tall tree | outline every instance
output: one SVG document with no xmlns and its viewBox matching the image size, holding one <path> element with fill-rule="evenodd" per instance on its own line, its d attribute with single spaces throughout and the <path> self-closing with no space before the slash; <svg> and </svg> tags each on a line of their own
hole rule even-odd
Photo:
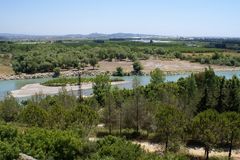
<svg viewBox="0 0 240 160">
<path fill-rule="evenodd" d="M 96 99 L 101 106 L 105 105 L 104 104 L 104 98 L 109 91 L 111 86 L 110 82 L 110 78 L 109 76 L 105 74 L 100 74 L 102 75 L 97 75 L 95 79 L 94 78 L 93 88 L 93 92 Z"/>
<path fill-rule="evenodd" d="M 117 122 L 117 110 L 116 103 L 114 99 L 114 96 L 112 91 L 108 91 L 105 96 L 104 99 L 105 97 L 105 105 L 104 112 L 105 110 L 104 114 L 106 125 L 107 126 L 109 130 L 109 134 L 113 133 L 112 132 L 113 127 L 115 127 Z"/>
<path fill-rule="evenodd" d="M 214 146 L 219 142 L 219 129 L 220 121 L 218 112 L 210 109 L 200 113 L 195 117 L 194 118 L 192 123 L 193 135 L 193 136 L 204 144 L 205 152 L 205 156 L 206 160 L 210 159 L 209 158 L 209 153 Z"/>
<path fill-rule="evenodd" d="M 118 121 L 119 127 L 119 132 L 121 136 L 122 132 L 122 120 L 123 114 L 122 116 L 123 112 L 122 114 L 122 109 L 124 101 L 124 99 L 122 91 L 121 90 L 120 91 L 118 87 L 114 87 L 113 89 L 113 93 L 116 106 L 118 110 L 118 119 L 119 123 Z"/>
<path fill-rule="evenodd" d="M 229 92 L 228 103 L 228 107 L 227 111 L 234 111 L 239 112 L 240 110 L 240 83 L 239 79 L 235 76 L 233 76 L 231 80 L 229 80 L 228 86 Z"/>
<path fill-rule="evenodd" d="M 226 141 L 228 142 L 229 148 L 229 160 L 231 157 L 232 153 L 232 149 L 234 145 L 234 141 L 235 142 L 240 139 L 240 115 L 238 113 L 234 112 L 225 112 L 221 114 L 221 119 L 227 120 L 226 121 L 225 129 L 226 133 L 225 131 L 225 136 L 224 136 Z"/>
<path fill-rule="evenodd" d="M 138 78 L 136 77 L 134 77 L 133 82 L 134 99 L 134 104 L 136 111 L 135 109 L 136 113 L 136 131 L 138 134 L 139 130 L 139 107 L 140 109 L 139 105 L 140 105 L 139 103 L 140 99 L 139 101 L 140 95 L 140 87 L 139 89 L 140 85 L 140 82 Z"/>
<path fill-rule="evenodd" d="M 90 64 L 93 68 L 94 69 L 98 62 L 97 58 L 95 57 L 93 57 L 89 59 L 89 62 Z"/>
<path fill-rule="evenodd" d="M 179 105 L 187 114 L 191 115 L 196 112 L 196 106 L 198 102 L 199 98 L 199 94 L 196 81 L 195 78 L 195 77 L 193 74 L 189 77 L 184 79 L 184 78 L 179 79 L 177 83 L 178 85 L 178 93 Z"/>
<path fill-rule="evenodd" d="M 146 125 L 146 121 L 148 117 L 146 110 L 147 106 L 148 107 L 146 99 L 144 98 L 142 94 L 137 95 L 139 96 L 138 98 L 133 95 L 129 96 L 124 102 L 122 109 L 122 127 L 129 129 L 134 129 L 137 134 L 139 134 L 140 129 L 147 128 Z"/>
<path fill-rule="evenodd" d="M 150 83 L 153 85 L 157 85 L 163 83 L 165 80 L 165 76 L 163 72 L 158 68 L 157 68 L 151 72 L 150 75 L 151 76 Z"/>
<path fill-rule="evenodd" d="M 227 93 L 226 86 L 226 82 L 225 77 L 221 77 L 223 78 L 219 78 L 219 93 L 217 99 L 217 103 L 215 109 L 219 112 L 224 112 L 226 109 L 226 103 L 227 95 L 226 91 Z"/>
<path fill-rule="evenodd" d="M 165 151 L 168 152 L 169 142 L 173 142 L 175 140 L 179 139 L 183 133 L 186 122 L 184 114 L 180 110 L 175 107 L 169 106 L 160 106 L 156 114 L 157 131 L 165 140 Z"/>
<path fill-rule="evenodd" d="M 196 76 L 196 80 L 198 84 L 198 88 L 200 88 L 202 93 L 202 97 L 198 105 L 197 106 L 197 111 L 200 112 L 206 110 L 210 108 L 214 108 L 215 107 L 217 102 L 216 103 L 217 91 L 217 77 L 214 72 L 212 68 L 208 68 L 210 69 L 206 69 L 205 72 L 201 73 L 197 75 Z"/>
</svg>

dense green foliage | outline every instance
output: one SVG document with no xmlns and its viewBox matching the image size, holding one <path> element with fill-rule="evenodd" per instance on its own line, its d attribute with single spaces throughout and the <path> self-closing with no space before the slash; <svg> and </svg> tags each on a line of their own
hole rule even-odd
<svg viewBox="0 0 240 160">
<path fill-rule="evenodd" d="M 224 147 L 229 150 L 230 157 L 233 149 L 239 147 L 240 143 L 240 80 L 235 76 L 230 79 L 216 76 L 213 70 L 210 68 L 204 72 L 192 75 L 186 78 L 182 78 L 175 82 L 164 82 L 164 76 L 161 71 L 157 69 L 151 73 L 151 84 L 142 87 L 137 77 L 133 78 L 133 89 L 120 89 L 110 86 L 110 77 L 104 74 L 96 76 L 93 82 L 93 88 L 94 96 L 85 98 L 80 101 L 65 91 L 64 90 L 57 95 L 53 96 L 47 96 L 37 95 L 24 102 L 18 103 L 13 97 L 8 97 L 4 100 L 0 102 L 0 119 L 2 122 L 0 125 L 0 152 L 3 159 L 12 159 L 17 157 L 20 152 L 24 153 L 39 159 L 140 159 L 191 159 L 187 156 L 182 156 L 174 155 L 170 152 L 178 152 L 180 148 L 193 142 L 198 145 L 204 147 L 206 154 L 206 160 L 211 150 L 216 148 L 220 150 Z M 131 139 L 138 139 L 151 140 L 165 145 L 166 151 L 163 156 L 147 153 L 137 145 L 130 142 Z M 95 135 L 101 138 L 97 141 L 90 142 L 87 137 Z M 96 125 L 103 123 L 104 127 L 100 128 Z M 121 137 L 106 136 L 104 136 L 109 134 Z"/>
<path fill-rule="evenodd" d="M 110 80 L 109 76 L 105 75 L 99 75 L 94 79 L 93 88 L 93 92 L 95 97 L 99 104 L 103 106 L 104 100 L 104 99 L 107 95 L 109 92 L 111 86 L 110 81 Z"/>
<path fill-rule="evenodd" d="M 167 157 L 174 157 L 178 158 L 177 156 L 169 155 L 165 155 L 167 156 L 162 158 L 155 154 L 148 154 L 143 151 L 140 146 L 127 141 L 123 139 L 110 136 L 104 138 L 96 142 L 88 142 L 82 138 L 75 134 L 69 131 L 50 130 L 46 130 L 37 128 L 30 128 L 23 131 L 22 133 L 17 127 L 1 125 L 0 128 L 0 139 L 1 137 L 0 146 L 0 158 L 4 160 L 10 159 L 14 159 L 18 158 L 18 154 L 21 152 L 31 155 L 38 159 L 49 159 L 66 160 L 81 159 L 94 160 L 103 159 L 126 160 L 132 160 L 139 159 L 144 160 L 150 159 L 161 160 L 170 159 Z M 178 157 L 182 159 L 187 159 L 186 157 L 180 156 Z M 7 136 L 3 135 L 5 134 L 10 134 Z"/>
<path fill-rule="evenodd" d="M 126 75 L 124 72 L 122 67 L 117 67 L 115 73 L 114 71 L 113 76 L 121 76 L 119 77 Z"/>
<path fill-rule="evenodd" d="M 188 60 L 192 62 L 198 62 L 202 64 L 214 64 L 221 65 L 232 66 L 236 66 L 236 67 L 240 66 L 240 58 L 238 54 L 236 52 L 235 55 L 225 54 L 217 52 L 213 53 L 215 54 L 194 54 L 190 56 L 191 55 L 186 56 L 182 56 L 181 59 L 186 60 Z"/>
<path fill-rule="evenodd" d="M 55 42 L 39 42 L 34 43 L 26 42 L 4 42 L 0 43 L 0 53 L 5 55 L 10 54 L 12 55 L 12 65 L 15 72 L 17 73 L 21 72 L 26 73 L 47 72 L 56 70 L 58 67 L 63 69 L 76 68 L 83 68 L 88 65 L 91 65 L 94 69 L 97 64 L 99 60 L 106 60 L 111 61 L 114 59 L 119 61 L 128 59 L 132 61 L 140 59 L 146 59 L 152 56 L 166 58 L 181 58 L 183 53 L 203 53 L 208 52 L 221 51 L 221 49 L 212 48 L 206 47 L 204 43 L 192 42 L 188 42 L 180 41 L 181 42 L 174 41 L 170 43 L 146 43 L 126 41 L 107 41 L 104 43 L 98 43 L 94 41 L 57 41 Z M 196 43 L 198 45 L 191 45 L 192 43 Z"/>
<path fill-rule="evenodd" d="M 154 85 L 157 85 L 164 82 L 165 81 L 165 77 L 163 72 L 158 68 L 154 70 L 150 73 L 151 78 L 151 82 L 150 83 Z"/>
<path fill-rule="evenodd" d="M 211 40 L 209 44 L 208 43 L 207 47 L 216 48 L 227 49 L 238 50 L 239 52 L 240 48 L 240 40 L 237 38 L 233 38 L 231 39 L 223 39 Z"/>
<path fill-rule="evenodd" d="M 142 65 L 139 61 L 135 61 L 133 64 L 133 73 L 137 75 L 141 75 L 141 73 L 142 75 L 141 70 L 143 70 L 143 66 Z"/>
<path fill-rule="evenodd" d="M 156 116 L 157 130 L 159 134 L 163 136 L 162 139 L 165 140 L 165 150 L 168 151 L 169 146 L 169 142 L 172 143 L 170 142 L 178 141 L 179 138 L 183 136 L 184 132 L 184 127 L 185 129 L 187 124 L 186 122 L 186 118 L 183 113 L 179 110 L 173 107 L 165 106 L 167 107 L 162 107 L 157 111 Z"/>
</svg>

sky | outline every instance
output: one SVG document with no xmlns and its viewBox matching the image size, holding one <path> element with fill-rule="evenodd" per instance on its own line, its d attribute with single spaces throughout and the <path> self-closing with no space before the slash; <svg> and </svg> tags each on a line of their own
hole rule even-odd
<svg viewBox="0 0 240 160">
<path fill-rule="evenodd" d="M 230 37 L 240 37 L 240 0 L 0 0 L 0 33 L 13 33 L 39 35 L 54 35 L 77 34 L 102 33 L 133 33 L 150 34 L 174 36 L 207 36 Z"/>
</svg>

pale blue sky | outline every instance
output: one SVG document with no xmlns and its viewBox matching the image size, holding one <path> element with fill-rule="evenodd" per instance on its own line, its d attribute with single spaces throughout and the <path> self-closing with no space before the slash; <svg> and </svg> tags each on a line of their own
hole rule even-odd
<svg viewBox="0 0 240 160">
<path fill-rule="evenodd" d="M 0 33 L 42 34 L 56 35 L 69 34 L 86 34 L 94 32 L 105 33 L 113 33 L 117 32 L 136 33 L 181 36 L 221 36 L 240 37 L 240 0 L 0 0 Z"/>
</svg>

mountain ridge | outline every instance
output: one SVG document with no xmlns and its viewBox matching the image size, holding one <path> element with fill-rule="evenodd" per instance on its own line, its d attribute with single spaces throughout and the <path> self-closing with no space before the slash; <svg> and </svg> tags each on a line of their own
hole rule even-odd
<svg viewBox="0 0 240 160">
<path fill-rule="evenodd" d="M 81 34 L 74 34 L 56 35 L 39 35 L 21 34 L 4 33 L 0 33 L 0 40 L 54 40 L 73 39 L 103 39 L 122 38 L 159 38 L 162 36 L 154 35 L 129 33 L 115 33 L 109 34 L 99 33 Z"/>
</svg>

